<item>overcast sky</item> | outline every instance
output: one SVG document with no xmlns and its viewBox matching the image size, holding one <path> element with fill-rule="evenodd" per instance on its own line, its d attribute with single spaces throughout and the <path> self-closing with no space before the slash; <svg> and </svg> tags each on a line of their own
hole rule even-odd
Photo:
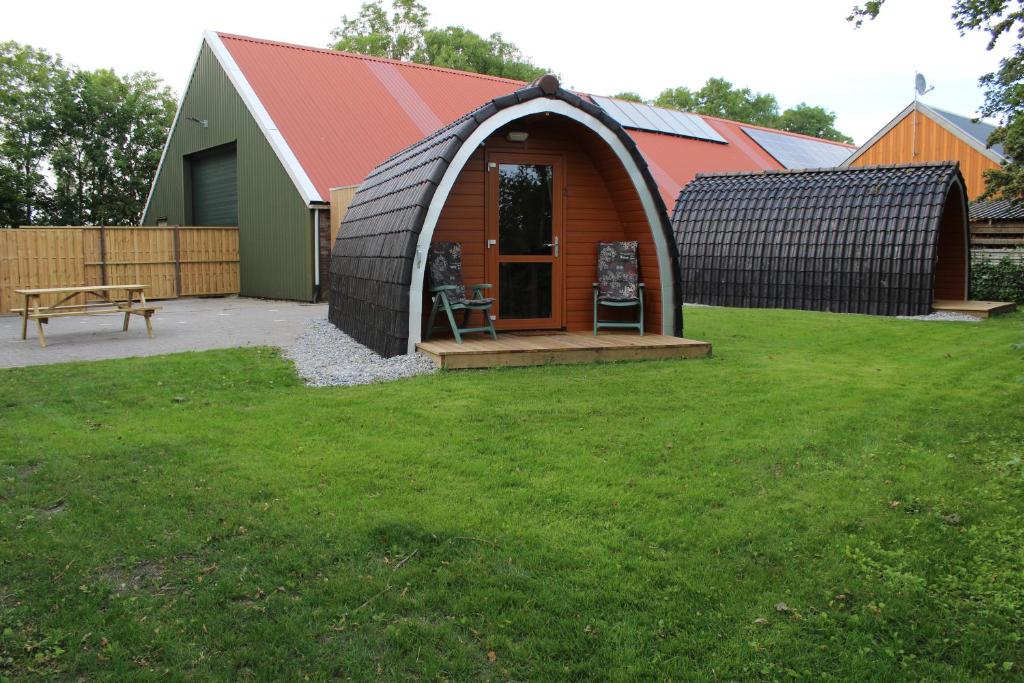
<svg viewBox="0 0 1024 683">
<path fill-rule="evenodd" d="M 500 32 L 536 63 L 560 73 L 564 85 L 586 92 L 605 95 L 631 89 L 651 99 L 668 86 L 698 87 L 710 76 L 722 76 L 736 84 L 775 94 L 784 108 L 805 101 L 837 112 L 837 127 L 862 143 L 912 100 L 914 70 L 922 71 L 935 88 L 923 101 L 966 115 L 975 115 L 982 98 L 976 78 L 994 68 L 1002 51 L 987 53 L 984 35 L 958 35 L 949 16 L 952 0 L 891 0 L 878 20 L 857 31 L 845 19 L 855 0 L 738 0 L 713 2 L 634 0 L 618 3 L 535 0 L 492 2 L 477 0 L 425 0 L 433 25 L 461 25 L 482 34 Z M 119 72 L 154 71 L 179 94 L 184 87 L 204 31 L 210 29 L 314 46 L 326 46 L 341 14 L 356 14 L 362 0 L 272 2 L 212 0 L 176 0 L 168 3 L 108 0 L 40 0 L 4 4 L 0 40 L 13 40 L 61 54 L 67 62 L 86 68 L 112 67 Z"/>
</svg>

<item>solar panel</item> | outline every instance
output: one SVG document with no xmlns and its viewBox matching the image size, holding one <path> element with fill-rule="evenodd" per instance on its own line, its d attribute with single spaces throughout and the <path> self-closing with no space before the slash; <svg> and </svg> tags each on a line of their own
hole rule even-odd
<svg viewBox="0 0 1024 683">
<path fill-rule="evenodd" d="M 727 140 L 720 135 L 703 119 L 696 115 L 669 109 L 644 104 L 598 96 L 592 96 L 592 100 L 601 107 L 613 118 L 626 128 L 650 131 L 722 143 L 727 143 Z"/>
<path fill-rule="evenodd" d="M 775 159 L 787 169 L 828 168 L 837 166 L 853 153 L 852 149 L 836 144 L 775 132 L 741 126 L 742 130 Z"/>
</svg>

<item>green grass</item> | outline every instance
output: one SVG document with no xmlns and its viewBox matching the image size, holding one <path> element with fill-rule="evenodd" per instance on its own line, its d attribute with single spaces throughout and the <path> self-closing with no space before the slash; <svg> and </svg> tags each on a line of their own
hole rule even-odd
<svg viewBox="0 0 1024 683">
<path fill-rule="evenodd" d="M 687 335 L 715 343 L 713 359 L 448 373 L 390 384 L 334 389 L 307 389 L 276 351 L 251 349 L 0 371 L 0 678 L 177 679 L 727 680 L 804 678 L 944 681 L 1019 678 L 1024 670 L 1024 350 L 1024 314 L 978 323 L 932 323 L 799 312 L 697 309 L 687 311 Z"/>
</svg>

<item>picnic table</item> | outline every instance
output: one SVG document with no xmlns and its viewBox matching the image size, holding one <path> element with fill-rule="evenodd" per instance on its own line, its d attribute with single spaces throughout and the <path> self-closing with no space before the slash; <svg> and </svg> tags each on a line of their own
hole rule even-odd
<svg viewBox="0 0 1024 683">
<path fill-rule="evenodd" d="M 162 307 L 147 305 L 145 295 L 146 284 L 125 284 L 119 285 L 84 286 L 26 289 L 14 289 L 15 293 L 24 296 L 24 308 L 12 309 L 20 313 L 22 318 L 22 340 L 26 339 L 29 319 L 36 321 L 40 346 L 45 348 L 46 344 L 43 326 L 51 318 L 60 317 L 111 314 L 124 313 L 123 331 L 127 331 L 131 315 L 141 315 L 145 320 L 148 336 L 153 338 L 151 315 Z M 56 303 L 43 306 L 40 300 L 42 295 L 56 295 L 58 299 Z M 67 302 L 80 294 L 86 300 L 80 304 L 68 304 Z M 125 292 L 126 298 L 115 298 L 115 292 Z M 93 301 L 87 300 L 90 296 L 95 297 Z"/>
</svg>

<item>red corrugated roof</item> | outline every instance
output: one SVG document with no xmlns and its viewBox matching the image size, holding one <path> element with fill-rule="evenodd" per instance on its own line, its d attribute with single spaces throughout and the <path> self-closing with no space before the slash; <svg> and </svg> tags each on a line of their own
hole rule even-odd
<svg viewBox="0 0 1024 683">
<path fill-rule="evenodd" d="M 330 187 L 358 184 L 382 160 L 491 99 L 523 87 L 523 82 L 367 56 L 221 33 L 217 34 L 321 197 L 327 200 Z M 700 172 L 782 169 L 780 165 L 739 129 L 739 123 L 713 117 L 702 117 L 728 141 L 728 145 L 644 131 L 628 130 L 647 160 L 668 207 L 673 205 L 680 188 Z"/>
</svg>

